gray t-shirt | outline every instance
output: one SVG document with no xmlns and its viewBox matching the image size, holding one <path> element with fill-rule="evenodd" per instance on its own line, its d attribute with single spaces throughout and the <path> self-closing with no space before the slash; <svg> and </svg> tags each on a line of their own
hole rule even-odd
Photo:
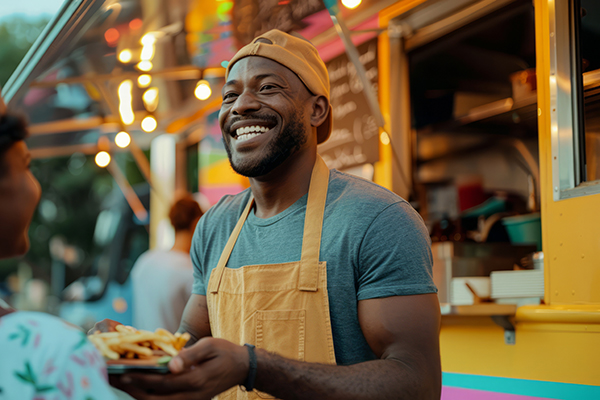
<svg viewBox="0 0 600 400">
<path fill-rule="evenodd" d="M 131 273 L 133 288 L 133 325 L 138 329 L 153 331 L 160 327 L 174 333 L 178 330 L 184 309 L 191 295 L 192 285 L 193 267 L 188 253 L 174 250 L 167 251 L 155 250 L 150 250 L 141 255 L 134 265 Z"/>
<path fill-rule="evenodd" d="M 432 258 L 429 235 L 420 216 L 407 202 L 395 194 L 371 182 L 331 169 L 321 242 L 320 261 L 327 261 L 327 283 L 336 360 L 340 366 L 376 359 L 368 345 L 359 325 L 357 309 L 358 300 L 437 292 L 432 277 Z M 242 229 L 227 265 L 228 268 L 238 268 L 244 265 L 282 263 L 300 260 L 307 194 L 286 210 L 270 218 L 260 220 L 252 210 Z M 205 295 L 210 273 L 216 266 L 227 241 L 249 198 L 251 192 L 247 190 L 235 196 L 225 196 L 201 218 L 194 236 L 191 253 L 194 270 L 193 294 Z"/>
</svg>

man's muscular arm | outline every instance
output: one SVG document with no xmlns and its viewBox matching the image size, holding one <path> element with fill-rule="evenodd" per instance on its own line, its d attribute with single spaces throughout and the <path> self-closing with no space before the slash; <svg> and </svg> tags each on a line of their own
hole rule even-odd
<svg viewBox="0 0 600 400">
<path fill-rule="evenodd" d="M 332 366 L 299 362 L 286 359 L 261 350 L 257 351 L 258 364 L 255 388 L 283 399 L 421 399 L 439 399 L 441 390 L 441 372 L 439 352 L 439 330 L 440 322 L 438 298 L 434 293 L 425 295 L 403 296 L 359 301 L 359 320 L 364 334 L 371 348 L 380 359 L 349 366 Z"/>
<path fill-rule="evenodd" d="M 202 338 L 211 335 L 206 296 L 194 294 L 192 294 L 185 307 L 178 332 L 182 333 L 187 332 L 190 334 L 191 338 L 186 347 L 190 346 Z"/>
</svg>

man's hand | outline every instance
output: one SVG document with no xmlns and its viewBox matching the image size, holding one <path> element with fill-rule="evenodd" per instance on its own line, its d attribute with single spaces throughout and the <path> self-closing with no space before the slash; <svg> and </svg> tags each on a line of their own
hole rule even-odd
<svg viewBox="0 0 600 400">
<path fill-rule="evenodd" d="M 97 331 L 104 332 L 112 332 L 116 331 L 115 327 L 118 325 L 122 325 L 121 323 L 113 320 L 107 319 L 105 319 L 101 321 L 96 323 L 93 328 L 89 330 L 87 334 L 90 335 L 97 332 Z"/>
<path fill-rule="evenodd" d="M 139 400 L 160 399 L 189 399 L 208 400 L 232 387 L 243 383 L 247 377 L 249 365 L 249 356 L 246 348 L 222 339 L 206 337 L 180 352 L 178 356 L 174 357 L 169 364 L 172 374 L 166 375 L 134 374 L 127 374 L 117 378 L 111 378 L 111 384 L 128 393 Z"/>
</svg>

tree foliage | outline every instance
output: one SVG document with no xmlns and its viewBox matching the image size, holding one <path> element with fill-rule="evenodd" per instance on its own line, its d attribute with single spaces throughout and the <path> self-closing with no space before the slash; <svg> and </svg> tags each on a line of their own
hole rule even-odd
<svg viewBox="0 0 600 400">
<path fill-rule="evenodd" d="M 0 22 L 0 88 L 4 86 L 13 72 L 49 21 L 47 17 L 42 17 L 34 19 L 22 17 L 15 17 Z"/>
</svg>

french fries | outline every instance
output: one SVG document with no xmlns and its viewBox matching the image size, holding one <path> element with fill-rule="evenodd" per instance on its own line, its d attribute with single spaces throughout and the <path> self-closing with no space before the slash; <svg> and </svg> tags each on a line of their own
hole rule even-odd
<svg viewBox="0 0 600 400">
<path fill-rule="evenodd" d="M 187 332 L 182 334 L 178 333 L 173 334 L 165 329 L 159 328 L 154 332 L 138 330 L 130 326 L 120 325 L 115 326 L 116 332 L 98 332 L 88 336 L 89 340 L 94 344 L 105 358 L 112 360 L 116 360 L 122 358 L 132 359 L 133 358 L 149 358 L 155 355 L 154 350 L 161 350 L 171 356 L 176 356 L 189 340 L 190 336 Z"/>
</svg>

